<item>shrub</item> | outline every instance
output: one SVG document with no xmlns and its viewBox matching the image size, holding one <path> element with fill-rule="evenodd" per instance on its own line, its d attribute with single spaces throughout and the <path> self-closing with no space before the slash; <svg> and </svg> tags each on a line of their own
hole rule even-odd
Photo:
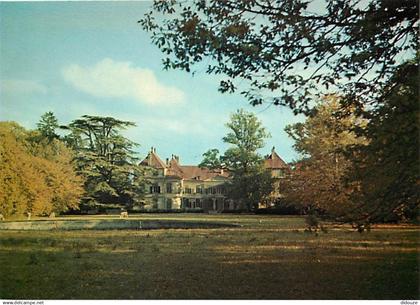
<svg viewBox="0 0 420 305">
<path fill-rule="evenodd" d="M 307 231 L 310 232 L 317 232 L 317 231 L 319 228 L 319 223 L 318 219 L 315 215 L 311 214 L 310 214 L 305 217 L 305 222 L 307 225 Z"/>
</svg>

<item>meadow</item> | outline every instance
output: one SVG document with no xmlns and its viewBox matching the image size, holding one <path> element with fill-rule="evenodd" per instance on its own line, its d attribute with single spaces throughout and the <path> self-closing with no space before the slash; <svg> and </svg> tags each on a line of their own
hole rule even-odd
<svg viewBox="0 0 420 305">
<path fill-rule="evenodd" d="M 241 224 L 236 228 L 133 230 L 74 230 L 24 231 L 20 230 L 0 231 L 0 298 L 5 299 L 400 299 L 419 299 L 419 268 L 418 263 L 420 226 L 410 225 L 375 225 L 371 232 L 359 233 L 346 226 L 326 225 L 327 232 L 311 233 L 305 232 L 304 218 L 258 215 L 153 214 L 130 216 L 130 219 L 146 219 L 212 221 Z M 86 217 L 64 217 L 68 219 L 110 219 L 118 216 L 90 216 Z"/>
</svg>

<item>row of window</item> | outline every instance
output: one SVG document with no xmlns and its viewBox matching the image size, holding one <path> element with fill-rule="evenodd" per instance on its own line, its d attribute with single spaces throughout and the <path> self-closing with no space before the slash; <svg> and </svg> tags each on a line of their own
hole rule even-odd
<svg viewBox="0 0 420 305">
<path fill-rule="evenodd" d="M 225 194 L 226 190 L 224 186 L 219 186 L 207 188 L 202 188 L 201 186 L 197 186 L 195 192 L 195 193 L 200 194 Z M 150 193 L 161 193 L 161 187 L 158 185 L 154 185 L 150 186 Z M 166 193 L 172 193 L 173 191 L 172 185 L 173 184 L 170 183 L 166 184 Z M 187 194 L 192 194 L 194 189 L 187 187 L 185 188 L 184 189 L 184 193 Z"/>
<path fill-rule="evenodd" d="M 196 199 L 182 198 L 181 207 L 182 208 L 200 208 L 213 210 L 216 209 L 229 209 L 229 203 L 224 201 L 223 199 L 212 200 L 208 200 L 204 199 L 204 200 L 198 198 Z"/>
<path fill-rule="evenodd" d="M 181 204 L 181 208 L 203 208 L 203 202 L 199 199 L 194 200 L 196 201 L 192 201 L 187 198 L 183 198 Z"/>
</svg>

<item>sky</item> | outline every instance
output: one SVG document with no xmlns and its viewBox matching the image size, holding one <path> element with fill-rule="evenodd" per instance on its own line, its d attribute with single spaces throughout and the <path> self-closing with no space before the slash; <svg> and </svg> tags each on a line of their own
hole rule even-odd
<svg viewBox="0 0 420 305">
<path fill-rule="evenodd" d="M 268 154 L 273 146 L 286 163 L 297 159 L 298 155 L 292 147 L 293 142 L 284 131 L 284 126 L 303 120 L 303 116 L 295 116 L 287 107 L 250 106 L 245 98 L 239 94 L 223 94 L 216 91 L 221 78 L 200 72 L 192 75 L 182 71 L 163 71 L 162 54 L 151 42 L 149 34 L 141 29 L 137 22 L 150 8 L 151 1 L 137 2 L 0 2 L 0 121 L 15 121 L 29 129 L 34 129 L 42 114 L 52 110 L 61 124 L 67 124 L 83 115 L 110 116 L 137 124 L 123 133 L 127 138 L 140 144 L 137 149 L 140 158 L 146 156 L 151 146 L 155 147 L 159 156 L 164 159 L 174 154 L 180 156 L 181 164 L 198 164 L 202 159 L 202 154 L 209 149 L 218 148 L 222 153 L 228 146 L 221 140 L 228 131 L 225 125 L 229 120 L 230 114 L 241 108 L 254 113 L 271 134 L 260 154 Z"/>
</svg>

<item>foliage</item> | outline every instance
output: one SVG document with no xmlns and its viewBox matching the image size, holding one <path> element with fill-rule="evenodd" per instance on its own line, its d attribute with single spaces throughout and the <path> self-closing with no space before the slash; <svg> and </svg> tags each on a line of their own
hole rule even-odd
<svg viewBox="0 0 420 305">
<path fill-rule="evenodd" d="M 367 122 L 356 115 L 342 117 L 337 115 L 341 107 L 339 98 L 335 96 L 330 96 L 325 98 L 323 103 L 319 104 L 314 115 L 306 119 L 305 123 L 298 123 L 286 126 L 286 131 L 295 141 L 294 148 L 304 157 L 294 165 L 294 170 L 289 173 L 287 178 L 283 183 L 283 188 L 288 202 L 299 206 L 308 212 L 326 212 L 329 216 L 338 217 L 348 212 L 355 205 L 350 196 L 357 190 L 357 185 L 347 184 L 345 180 L 346 175 L 352 168 L 352 163 L 348 155 L 352 146 L 358 144 L 362 146 L 366 144 L 366 140 L 362 137 L 358 137 L 351 129 L 355 126 L 363 127 Z"/>
<path fill-rule="evenodd" d="M 72 161 L 73 153 L 63 143 L 56 139 L 46 139 L 38 141 L 41 137 L 37 132 L 28 132 L 17 124 L 12 122 L 0 122 L 0 137 L 2 145 L 0 147 L 0 213 L 6 216 L 22 217 L 25 213 L 31 213 L 35 215 L 47 215 L 53 212 L 58 213 L 70 208 L 77 209 L 83 191 L 82 186 L 83 180 L 75 174 Z"/>
<path fill-rule="evenodd" d="M 78 171 L 86 178 L 85 187 L 87 195 L 84 199 L 84 203 L 89 204 L 113 204 L 117 203 L 129 206 L 141 199 L 143 192 L 143 183 L 141 170 L 136 164 L 138 160 L 135 156 L 133 149 L 137 144 L 129 140 L 121 135 L 121 131 L 129 127 L 135 126 L 135 123 L 120 120 L 110 117 L 104 117 L 84 115 L 81 119 L 74 120 L 67 128 L 71 133 L 65 137 L 68 144 L 77 151 L 76 160 Z"/>
<path fill-rule="evenodd" d="M 228 197 L 243 203 L 248 211 L 258 209 L 259 204 L 266 204 L 271 199 L 270 196 L 274 189 L 274 182 L 270 171 L 267 171 L 261 167 L 259 167 L 245 173 L 233 174 L 232 180 L 228 182 L 227 193 L 228 191 Z"/>
<path fill-rule="evenodd" d="M 305 217 L 305 222 L 307 225 L 307 229 L 305 229 L 309 232 L 315 232 L 318 230 L 319 226 L 319 221 L 315 215 L 311 214 L 310 214 Z"/>
<path fill-rule="evenodd" d="M 59 137 L 56 132 L 56 130 L 59 126 L 58 121 L 54 115 L 53 112 L 46 112 L 46 113 L 42 115 L 40 120 L 37 124 L 37 130 L 40 132 L 41 136 L 51 141 L 54 139 L 58 139 Z"/>
<path fill-rule="evenodd" d="M 418 89 L 415 85 L 418 57 L 409 65 L 403 62 L 418 53 L 419 15 L 418 1 L 412 0 L 395 1 L 391 0 L 330 0 L 315 2 L 303 0 L 266 1 L 252 0 L 219 0 L 171 1 L 155 0 L 152 10 L 139 21 L 142 27 L 151 34 L 152 41 L 166 54 L 163 63 L 165 69 L 179 69 L 194 73 L 193 66 L 198 70 L 206 69 L 206 73 L 225 75 L 218 88 L 222 93 L 239 91 L 254 105 L 265 103 L 289 106 L 295 113 L 303 112 L 309 115 L 308 123 L 320 114 L 313 113 L 313 101 L 331 92 L 340 93 L 341 109 L 324 120 L 325 126 L 308 126 L 298 124 L 289 129 L 289 133 L 297 142 L 296 147 L 306 158 L 297 164 L 290 186 L 294 193 L 288 197 L 307 205 L 328 211 L 337 216 L 346 210 L 346 221 L 370 222 L 393 216 L 413 218 L 417 213 L 419 199 L 418 182 Z M 369 126 L 348 125 L 354 116 L 363 117 Z M 313 134 L 304 134 L 309 130 L 319 130 Z M 356 144 L 356 149 L 349 149 Z"/>
<path fill-rule="evenodd" d="M 209 150 L 203 154 L 203 158 L 202 162 L 198 165 L 200 168 L 217 169 L 222 167 L 221 159 L 220 158 L 218 149 L 211 149 Z"/>
<path fill-rule="evenodd" d="M 372 110 L 365 113 L 368 123 L 365 129 L 357 129 L 359 135 L 369 139 L 369 145 L 354 147 L 354 171 L 348 174 L 350 181 L 361 181 L 360 193 L 355 194 L 355 199 L 360 203 L 353 212 L 356 216 L 351 216 L 360 224 L 381 221 L 392 221 L 414 219 L 418 216 L 418 210 L 420 194 L 418 171 L 420 167 L 419 160 L 419 102 L 418 87 L 419 81 L 418 68 L 418 60 L 413 60 L 403 64 L 388 84 L 388 88 L 384 92 L 380 104 Z"/>
<path fill-rule="evenodd" d="M 228 197 L 244 204 L 248 210 L 258 208 L 258 204 L 268 199 L 273 190 L 273 180 L 270 173 L 264 170 L 262 164 L 262 157 L 258 154 L 257 150 L 264 147 L 264 140 L 270 136 L 269 134 L 255 115 L 241 109 L 231 115 L 230 120 L 226 125 L 229 131 L 223 139 L 224 142 L 230 144 L 230 146 L 221 157 L 217 156 L 219 152 L 217 149 L 213 149 L 204 154 L 204 160 L 199 164 L 213 167 L 217 165 L 225 167 L 231 175 L 232 179 L 228 182 L 227 189 Z"/>
<path fill-rule="evenodd" d="M 297 111 L 307 111 L 313 96 L 331 89 L 335 92 L 339 91 L 347 96 L 347 101 L 357 104 L 363 96 L 363 103 L 376 103 L 376 99 L 388 88 L 383 85 L 393 74 L 403 56 L 416 52 L 418 32 L 418 0 L 372 0 L 368 1 L 350 0 L 330 0 L 313 2 L 304 0 L 265 1 L 253 0 L 210 0 L 180 1 L 155 0 L 151 11 L 139 21 L 143 29 L 151 33 L 152 42 L 159 47 L 165 56 L 163 63 L 165 69 L 180 69 L 189 72 L 198 64 L 197 70 L 205 69 L 208 74 L 222 74 L 226 76 L 220 83 L 220 92 L 232 92 L 239 90 L 254 106 L 265 102 L 277 105 L 286 105 Z M 248 83 L 242 89 L 237 83 Z"/>
<path fill-rule="evenodd" d="M 270 135 L 262 125 L 262 124 L 254 114 L 241 109 L 230 115 L 230 121 L 225 126 L 230 130 L 223 139 L 224 142 L 231 145 L 230 146 L 223 155 L 222 160 L 227 168 L 236 175 L 246 174 L 258 169 L 261 165 L 262 157 L 258 154 L 257 150 L 264 147 L 264 140 L 270 137 Z"/>
</svg>

